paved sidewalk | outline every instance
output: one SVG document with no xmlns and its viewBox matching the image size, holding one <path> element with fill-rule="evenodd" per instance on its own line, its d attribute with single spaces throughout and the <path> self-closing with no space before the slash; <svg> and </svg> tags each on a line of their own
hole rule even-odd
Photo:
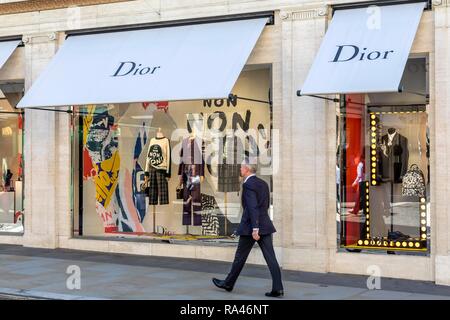
<svg viewBox="0 0 450 320">
<path fill-rule="evenodd" d="M 49 250 L 24 248 L 20 246 L 0 245 L 0 297 L 24 297 L 46 299 L 141 299 L 164 300 L 216 300 L 229 299 L 234 300 L 265 299 L 264 293 L 270 289 L 270 275 L 266 267 L 250 265 L 246 266 L 233 292 L 229 293 L 215 288 L 211 282 L 211 277 L 224 277 L 231 264 L 212 261 L 97 253 L 63 250 Z M 284 299 L 319 300 L 356 299 L 450 299 L 450 287 L 438 286 L 428 282 L 388 279 L 382 279 L 382 290 L 368 290 L 366 286 L 366 277 L 361 276 L 283 271 L 286 295 Z M 73 265 L 81 267 L 81 290 L 68 290 L 66 284 L 69 275 L 65 273 L 68 267 Z"/>
</svg>

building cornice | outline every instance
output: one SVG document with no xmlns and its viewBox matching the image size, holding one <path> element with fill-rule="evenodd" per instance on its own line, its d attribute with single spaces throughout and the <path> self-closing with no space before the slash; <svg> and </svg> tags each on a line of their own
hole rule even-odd
<svg viewBox="0 0 450 320">
<path fill-rule="evenodd" d="M 79 6 L 85 6 L 101 4 L 117 3 L 119 2 L 136 1 L 134 0 L 30 0 L 26 1 L 19 1 L 3 3 L 0 4 L 0 15 L 13 14 L 42 11 L 49 10 L 61 9 Z"/>
<path fill-rule="evenodd" d="M 308 20 L 322 17 L 326 17 L 328 14 L 328 10 L 327 6 L 325 6 L 318 8 L 306 9 L 302 10 L 282 11 L 280 13 L 280 18 L 283 20 Z"/>
<path fill-rule="evenodd" d="M 55 41 L 58 39 L 58 33 L 54 32 L 49 32 L 51 33 L 47 33 L 28 35 L 24 35 L 22 38 L 22 42 L 27 45 L 41 43 L 45 43 Z"/>
</svg>

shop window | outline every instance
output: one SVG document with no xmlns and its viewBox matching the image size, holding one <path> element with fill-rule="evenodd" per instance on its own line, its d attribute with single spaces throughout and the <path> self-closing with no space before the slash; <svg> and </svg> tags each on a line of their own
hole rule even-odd
<svg viewBox="0 0 450 320">
<path fill-rule="evenodd" d="M 270 102 L 271 72 L 267 66 L 256 66 L 243 71 L 233 91 L 236 96 L 249 98 L 253 101 L 233 97 L 221 100 L 179 101 L 84 106 L 75 108 L 74 123 L 74 213 L 74 236 L 107 237 L 119 237 L 169 241 L 201 241 L 222 242 L 235 241 L 234 235 L 241 218 L 240 192 L 241 188 L 240 165 L 245 157 L 258 164 L 258 175 L 271 185 L 272 176 L 271 163 L 271 106 Z"/>
<path fill-rule="evenodd" d="M 5 90 L 6 92 L 0 91 L 0 159 L 1 163 L 0 170 L 0 234 L 22 234 L 24 231 L 23 218 L 24 220 L 23 209 L 23 119 L 23 115 L 16 110 L 12 105 L 18 100 L 14 98 L 16 96 L 14 92 L 7 92 L 8 86 L 0 85 L 0 90 Z"/>
<path fill-rule="evenodd" d="M 349 250 L 378 249 L 385 250 L 389 253 L 407 251 L 428 252 L 430 242 L 430 137 L 428 123 L 428 102 L 427 62 L 426 58 L 409 58 L 402 80 L 403 92 L 390 94 L 342 95 L 338 109 L 337 186 L 337 207 L 339 214 L 339 245 Z"/>
</svg>

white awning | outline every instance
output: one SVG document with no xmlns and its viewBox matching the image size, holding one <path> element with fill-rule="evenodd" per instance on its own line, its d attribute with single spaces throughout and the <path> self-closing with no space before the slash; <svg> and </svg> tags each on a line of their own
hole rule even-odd
<svg viewBox="0 0 450 320">
<path fill-rule="evenodd" d="M 0 69 L 1 69 L 13 53 L 20 43 L 22 41 L 18 40 L 13 40 L 15 41 L 0 41 Z"/>
<path fill-rule="evenodd" d="M 365 8 L 342 10 L 336 11 L 310 71 L 301 91 L 301 95 L 389 92 L 398 92 L 403 73 L 422 14 L 425 7 L 425 2 L 385 6 L 372 6 Z"/>
<path fill-rule="evenodd" d="M 18 108 L 117 103 L 209 99 L 228 97 L 249 57 L 267 22 L 267 18 L 254 19 L 141 30 L 74 36 L 69 37 L 44 71 L 19 103 Z"/>
</svg>

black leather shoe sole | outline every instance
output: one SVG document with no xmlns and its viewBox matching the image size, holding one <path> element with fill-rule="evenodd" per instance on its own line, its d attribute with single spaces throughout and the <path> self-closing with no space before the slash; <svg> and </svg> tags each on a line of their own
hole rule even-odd
<svg viewBox="0 0 450 320">
<path fill-rule="evenodd" d="M 282 291 L 278 292 L 269 292 L 265 294 L 265 296 L 270 297 L 276 298 L 280 298 L 284 296 L 284 292 Z"/>
<path fill-rule="evenodd" d="M 212 281 L 216 287 L 221 288 L 219 289 L 223 289 L 229 292 L 231 292 L 233 289 L 233 287 L 231 287 L 224 285 L 224 281 L 217 279 L 213 278 Z"/>
</svg>

